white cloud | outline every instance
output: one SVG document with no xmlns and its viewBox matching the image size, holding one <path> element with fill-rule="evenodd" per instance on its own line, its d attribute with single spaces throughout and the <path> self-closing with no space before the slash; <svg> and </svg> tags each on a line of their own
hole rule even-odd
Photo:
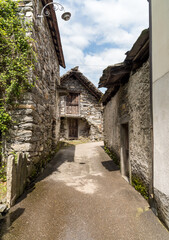
<svg viewBox="0 0 169 240">
<path fill-rule="evenodd" d="M 80 0 L 62 0 L 61 4 L 64 6 L 66 11 L 70 11 L 72 14 L 72 19 L 68 22 L 64 22 L 58 18 L 59 25 L 63 50 L 67 67 L 66 71 L 75 66 L 79 65 L 82 72 L 92 81 L 97 85 L 100 77 L 104 68 L 110 65 L 123 61 L 125 57 L 124 53 L 130 49 L 140 34 L 143 29 L 148 27 L 148 4 L 147 0 L 88 0 L 78 1 Z M 57 12 L 57 16 L 61 13 Z M 61 74 L 64 72 L 62 69 Z"/>
<path fill-rule="evenodd" d="M 144 22 L 145 25 L 147 20 L 146 18 L 148 15 L 148 4 L 147 0 L 106 0 L 102 1 L 92 0 L 85 0 L 84 3 L 85 7 L 83 11 L 87 16 L 91 18 L 94 22 L 102 26 L 104 25 L 117 27 L 124 26 L 128 27 L 130 24 L 135 25 L 133 24 L 137 25 L 143 22 Z"/>
<path fill-rule="evenodd" d="M 123 61 L 125 56 L 124 53 L 127 51 L 124 49 L 115 49 L 111 48 L 113 49 L 106 49 L 102 52 L 97 54 L 92 54 L 94 55 L 87 54 L 84 58 L 84 63 L 85 65 L 80 66 L 80 70 L 84 73 L 85 73 L 88 78 L 97 86 L 98 86 L 98 82 L 100 77 L 102 74 L 104 68 L 111 64 L 112 65 L 118 62 L 122 62 Z"/>
<path fill-rule="evenodd" d="M 64 53 L 65 60 L 68 64 L 75 65 L 79 64 L 79 63 L 83 64 L 84 59 L 84 55 L 82 50 L 77 47 L 74 46 L 74 47 L 70 45 L 69 47 L 69 45 L 65 45 L 64 50 L 65 55 Z"/>
</svg>

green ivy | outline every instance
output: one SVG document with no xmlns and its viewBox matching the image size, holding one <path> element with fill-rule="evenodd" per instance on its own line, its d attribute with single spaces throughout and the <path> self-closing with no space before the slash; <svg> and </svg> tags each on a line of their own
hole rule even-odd
<svg viewBox="0 0 169 240">
<path fill-rule="evenodd" d="M 11 117 L 6 111 L 4 107 L 1 107 L 0 110 L 0 130 L 3 136 L 6 132 L 7 132 L 8 128 L 11 123 L 11 119 L 12 121 Z"/>
<path fill-rule="evenodd" d="M 33 85 L 29 81 L 28 77 L 30 70 L 34 70 L 35 54 L 32 47 L 33 40 L 27 34 L 30 29 L 31 25 L 25 19 L 23 15 L 20 11 L 18 6 L 18 2 L 13 0 L 0 0 L 0 141 L 2 141 L 2 136 L 7 134 L 9 128 L 12 123 L 12 117 L 9 110 L 13 109 L 16 105 L 21 95 L 25 92 L 31 89 Z M 6 169 L 2 162 L 2 144 L 0 144 L 0 180 L 6 180 L 5 168 Z"/>
<path fill-rule="evenodd" d="M 0 168 L 0 182 L 5 182 L 6 180 L 6 165 L 7 164 L 3 163 Z"/>
<path fill-rule="evenodd" d="M 27 32 L 30 26 L 30 24 L 25 21 L 24 17 L 20 14 L 17 1 L 9 0 L 0 0 L 0 131 L 3 135 L 6 132 L 12 119 L 8 110 L 15 105 L 13 104 L 16 103 L 22 93 L 29 90 L 33 85 L 29 83 L 28 76 L 30 69 L 34 69 L 34 64 L 35 56 L 34 52 L 31 46 L 33 40 L 27 36 Z"/>
</svg>

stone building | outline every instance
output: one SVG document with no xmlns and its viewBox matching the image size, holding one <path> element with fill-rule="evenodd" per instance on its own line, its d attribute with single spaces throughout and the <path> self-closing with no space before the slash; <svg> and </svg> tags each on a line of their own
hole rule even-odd
<svg viewBox="0 0 169 240">
<path fill-rule="evenodd" d="M 60 83 L 60 79 L 59 66 L 65 67 L 64 57 L 63 55 L 56 15 L 52 5 L 48 6 L 49 17 L 38 18 L 37 15 L 40 14 L 43 7 L 47 3 L 53 1 L 41 0 L 26 0 L 21 2 L 20 3 L 20 10 L 32 24 L 31 32 L 29 33 L 34 40 L 34 48 L 37 54 L 37 61 L 35 64 L 35 69 L 30 71 L 29 80 L 34 83 L 35 87 L 33 87 L 31 91 L 25 94 L 19 103 L 18 108 L 12 112 L 13 118 L 16 122 L 10 131 L 10 135 L 6 140 L 4 148 L 4 152 L 6 156 L 8 164 L 7 171 L 7 186 L 8 190 L 7 195 L 7 200 L 9 205 L 13 204 L 16 198 L 22 193 L 27 182 L 31 180 L 33 176 L 45 166 L 49 155 L 54 147 L 56 146 L 59 139 L 60 122 L 59 109 L 59 94 L 58 90 Z"/>
<path fill-rule="evenodd" d="M 77 66 L 69 71 L 61 77 L 61 86 L 67 89 L 67 96 L 61 96 L 60 106 L 61 126 L 61 131 L 60 133 L 61 139 L 68 139 L 89 138 L 92 140 L 98 140 L 102 139 L 102 104 L 99 102 L 103 94 L 79 71 Z"/>
<path fill-rule="evenodd" d="M 151 49 L 151 68 L 152 86 L 153 118 L 153 130 L 154 142 L 153 150 L 154 148 L 153 165 L 153 176 L 154 198 L 159 217 L 165 224 L 169 229 L 169 100 L 168 102 L 169 96 L 169 55 L 168 51 L 169 47 L 169 30 L 168 26 L 169 10 L 169 4 L 168 0 L 164 0 L 160 2 L 157 0 L 150 0 L 150 35 Z"/>
<path fill-rule="evenodd" d="M 120 160 L 121 173 L 124 178 L 131 183 L 133 178 L 137 178 L 143 182 L 147 189 L 149 189 L 149 193 L 151 193 L 152 181 L 152 146 L 151 125 L 150 102 L 150 96 L 149 57 L 149 30 L 144 30 L 133 46 L 131 50 L 125 54 L 128 56 L 125 58 L 124 62 L 116 65 L 107 67 L 103 72 L 103 74 L 100 80 L 99 86 L 108 88 L 102 99 L 104 106 L 104 112 L 103 116 L 104 126 L 104 137 L 105 145 L 112 151 L 113 151 Z"/>
</svg>

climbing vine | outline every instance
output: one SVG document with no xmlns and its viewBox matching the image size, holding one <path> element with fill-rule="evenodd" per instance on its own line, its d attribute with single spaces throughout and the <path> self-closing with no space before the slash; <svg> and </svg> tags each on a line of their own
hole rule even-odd
<svg viewBox="0 0 169 240">
<path fill-rule="evenodd" d="M 9 112 L 9 109 L 14 106 L 19 98 L 23 92 L 28 90 L 33 86 L 29 83 L 28 76 L 29 71 L 33 68 L 34 56 L 34 52 L 31 46 L 32 39 L 26 35 L 28 30 L 29 32 L 30 24 L 26 22 L 23 16 L 19 10 L 17 1 L 9 0 L 0 0 L 0 132 L 3 136 L 7 132 L 8 128 L 11 123 L 12 119 Z"/>
<path fill-rule="evenodd" d="M 18 2 L 11 0 L 0 0 L 0 181 L 4 181 L 6 179 L 5 170 L 6 168 L 1 158 L 2 154 L 2 136 L 7 134 L 9 128 L 12 123 L 12 117 L 9 111 L 15 107 L 22 93 L 31 89 L 32 85 L 28 80 L 28 76 L 31 70 L 34 68 L 35 54 L 32 48 L 33 41 L 28 35 L 28 31 L 30 31 L 30 23 L 26 22 L 23 15 L 19 9 Z"/>
</svg>

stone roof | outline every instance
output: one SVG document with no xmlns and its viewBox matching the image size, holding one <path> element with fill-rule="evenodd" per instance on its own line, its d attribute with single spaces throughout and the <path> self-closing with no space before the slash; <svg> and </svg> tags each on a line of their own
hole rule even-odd
<svg viewBox="0 0 169 240">
<path fill-rule="evenodd" d="M 64 68 L 66 67 L 62 48 L 59 29 L 58 26 L 58 24 L 55 11 L 52 4 L 47 7 L 50 12 L 50 16 L 46 17 L 51 34 L 53 41 L 56 53 L 58 58 L 59 64 L 61 66 Z M 41 0 L 43 6 L 44 6 L 48 3 L 53 2 L 53 0 Z"/>
<path fill-rule="evenodd" d="M 115 95 L 118 90 L 120 85 L 123 84 L 129 80 L 129 77 L 132 71 L 135 72 L 138 68 L 142 66 L 142 65 L 149 57 L 149 29 L 145 29 L 134 44 L 130 51 L 127 52 L 126 55 L 124 62 L 109 66 L 104 70 L 99 83 L 99 87 L 107 87 L 108 89 L 105 93 L 102 98 L 102 103 L 105 104 Z"/>
<path fill-rule="evenodd" d="M 104 95 L 103 96 L 101 101 L 103 104 L 104 105 L 111 100 L 111 99 L 117 92 L 119 88 L 119 86 L 113 86 L 115 87 L 108 88 Z"/>
<path fill-rule="evenodd" d="M 125 62 L 121 62 L 123 63 L 119 63 L 112 66 L 108 66 L 104 71 L 103 69 L 103 74 L 101 78 L 100 77 L 99 87 L 108 87 L 106 88 L 113 86 L 120 83 L 119 82 L 119 81 L 124 78 L 122 77 L 129 76 L 131 68 L 131 66 Z"/>
<path fill-rule="evenodd" d="M 138 68 L 148 59 L 149 55 L 149 29 L 145 29 L 134 44 L 130 51 L 129 51 L 125 54 L 127 55 L 124 61 L 124 62 L 110 66 L 109 66 L 104 70 L 99 83 L 99 87 L 108 87 L 106 88 L 112 87 L 118 84 L 119 84 L 126 79 L 128 79 L 131 72 L 131 71 L 135 71 Z"/>
<path fill-rule="evenodd" d="M 77 66 L 73 68 L 66 73 L 67 74 L 62 75 L 61 80 L 61 85 L 62 87 L 62 83 L 66 80 L 67 80 L 71 77 L 73 77 L 77 79 L 83 86 L 85 86 L 86 89 L 99 100 L 102 96 L 103 95 L 101 91 L 86 77 L 78 70 L 79 67 Z"/>
<path fill-rule="evenodd" d="M 125 63 L 126 62 L 134 63 L 139 61 L 139 62 L 143 63 L 149 54 L 149 29 L 144 29 L 146 30 L 143 30 L 138 38 L 132 47 L 131 50 L 126 53 Z"/>
</svg>

